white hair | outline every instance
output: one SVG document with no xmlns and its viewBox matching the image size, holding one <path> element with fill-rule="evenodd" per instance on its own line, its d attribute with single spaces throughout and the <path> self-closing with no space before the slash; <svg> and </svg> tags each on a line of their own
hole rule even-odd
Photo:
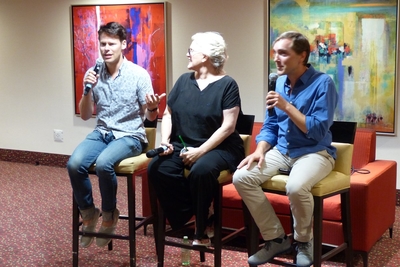
<svg viewBox="0 0 400 267">
<path fill-rule="evenodd" d="M 200 32 L 192 35 L 192 40 L 199 48 L 199 52 L 203 53 L 209 57 L 214 67 L 218 69 L 223 69 L 224 64 L 228 57 L 226 51 L 226 44 L 223 38 L 220 33 L 216 32 Z"/>
</svg>

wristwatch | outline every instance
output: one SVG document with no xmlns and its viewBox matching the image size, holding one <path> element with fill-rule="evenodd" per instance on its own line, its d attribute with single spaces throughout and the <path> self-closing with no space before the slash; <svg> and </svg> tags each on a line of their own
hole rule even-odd
<svg viewBox="0 0 400 267">
<path fill-rule="evenodd" d="M 153 109 L 151 109 L 151 110 L 147 108 L 148 111 L 150 112 L 154 112 L 159 108 L 157 107 Z"/>
</svg>

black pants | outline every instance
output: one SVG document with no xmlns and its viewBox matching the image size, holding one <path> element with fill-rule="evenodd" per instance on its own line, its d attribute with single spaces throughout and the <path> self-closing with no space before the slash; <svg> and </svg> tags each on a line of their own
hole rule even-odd
<svg viewBox="0 0 400 267">
<path fill-rule="evenodd" d="M 212 202 L 215 190 L 217 190 L 219 185 L 217 180 L 221 171 L 228 169 L 228 165 L 221 155 L 218 150 L 213 150 L 202 156 L 198 161 L 193 164 L 187 177 L 184 177 L 184 166 L 182 160 L 179 156 L 179 150 L 175 150 L 173 154 L 166 156 L 156 156 L 150 163 L 148 167 L 148 178 L 156 193 L 157 197 L 167 219 L 173 229 L 178 229 L 188 222 L 194 214 L 196 218 L 196 228 L 195 239 L 201 239 L 205 237 L 204 232 L 205 232 L 209 208 Z"/>
</svg>

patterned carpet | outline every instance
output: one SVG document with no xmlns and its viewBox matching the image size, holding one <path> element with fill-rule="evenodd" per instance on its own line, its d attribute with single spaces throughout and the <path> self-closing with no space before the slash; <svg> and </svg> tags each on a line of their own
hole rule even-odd
<svg viewBox="0 0 400 267">
<path fill-rule="evenodd" d="M 0 217 L 0 266 L 72 266 L 72 261 L 72 194 L 68 176 L 65 168 L 0 161 Z M 114 250 L 110 251 L 105 248 L 99 248 L 94 244 L 86 249 L 80 249 L 79 260 L 80 266 L 129 266 L 128 261 L 129 257 L 128 242 L 123 240 L 114 240 Z M 399 219 L 394 226 L 394 238 L 390 240 L 388 232 L 376 243 L 369 256 L 369 266 L 400 266 L 400 238 L 397 234 Z M 151 226 L 148 226 L 148 236 L 144 236 L 142 228 L 137 233 L 137 265 L 146 267 L 157 266 L 156 261 L 155 249 Z M 223 266 L 247 266 L 247 254 L 243 248 L 233 247 L 234 244 L 223 251 L 222 258 Z M 178 248 L 166 247 L 165 267 L 180 266 L 180 252 Z M 122 214 L 127 214 L 126 201 L 126 179 L 119 179 L 118 206 Z M 197 253 L 191 251 L 191 266 L 213 266 L 213 255 L 206 254 L 206 262 L 201 264 Z M 137 177 L 137 212 L 141 214 L 141 189 L 140 178 Z M 91 177 L 94 188 L 94 197 L 98 205 L 100 199 L 96 176 Z M 334 261 L 325 262 L 323 266 L 345 266 L 340 257 Z M 124 220 L 118 224 L 117 232 L 122 233 L 127 233 L 127 224 Z M 354 267 L 362 266 L 361 256 L 357 255 L 354 258 Z M 400 217 L 400 207 L 396 207 L 396 215 Z M 275 266 L 270 263 L 263 266 Z"/>
</svg>

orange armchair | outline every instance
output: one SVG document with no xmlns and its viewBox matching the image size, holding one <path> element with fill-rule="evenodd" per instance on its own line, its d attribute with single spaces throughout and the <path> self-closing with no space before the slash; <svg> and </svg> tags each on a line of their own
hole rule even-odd
<svg viewBox="0 0 400 267">
<path fill-rule="evenodd" d="M 390 237 L 392 237 L 393 225 L 395 218 L 396 194 L 397 164 L 394 160 L 376 160 L 376 134 L 374 130 L 363 128 L 357 129 L 352 163 L 355 170 L 351 177 L 351 193 L 350 191 L 352 222 L 353 246 L 354 251 L 361 253 L 365 267 L 368 263 L 368 254 L 375 243 L 379 240 L 386 230 L 389 230 Z M 360 169 L 367 170 L 370 173 L 360 173 L 356 171 Z"/>
<path fill-rule="evenodd" d="M 355 171 L 351 176 L 350 187 L 350 202 L 353 248 L 354 252 L 362 255 L 364 267 L 368 267 L 368 254 L 374 245 L 388 229 L 391 237 L 395 218 L 397 163 L 392 160 L 375 160 L 376 146 L 376 134 L 374 130 L 363 128 L 358 128 L 356 132 L 352 162 L 353 167 Z M 334 196 L 324 200 L 323 213 L 323 243 L 338 244 L 343 243 L 342 231 L 340 203 L 340 196 Z M 223 188 L 223 227 L 239 228 L 243 226 L 243 215 L 241 199 L 233 185 L 228 185 Z M 287 233 L 291 233 L 291 224 L 289 204 L 287 196 L 265 193 L 273 206 Z M 259 131 L 262 123 L 255 123 L 253 131 L 253 139 Z M 370 172 L 365 175 L 356 171 L 362 169 L 367 170 Z M 255 144 L 254 139 L 252 149 L 254 152 Z"/>
</svg>

